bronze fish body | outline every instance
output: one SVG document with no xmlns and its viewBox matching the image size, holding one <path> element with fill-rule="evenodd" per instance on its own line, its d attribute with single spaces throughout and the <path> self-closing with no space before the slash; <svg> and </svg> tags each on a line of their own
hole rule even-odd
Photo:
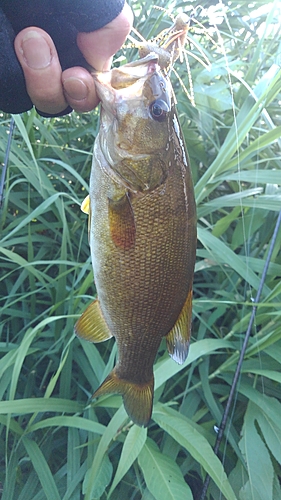
<svg viewBox="0 0 281 500">
<path fill-rule="evenodd" d="M 100 130 L 95 142 L 90 185 L 89 236 L 94 274 L 98 298 L 89 306 L 75 325 L 76 335 L 93 342 L 100 342 L 114 336 L 118 347 L 118 360 L 116 366 L 94 394 L 94 398 L 106 393 L 118 393 L 122 395 L 127 413 L 136 424 L 146 426 L 151 418 L 154 385 L 153 364 L 162 338 L 166 337 L 169 354 L 177 363 L 183 363 L 187 356 L 190 336 L 192 307 L 192 286 L 196 246 L 196 215 L 193 188 L 188 158 L 173 102 L 170 83 L 159 68 L 157 55 L 153 53 L 140 60 L 96 75 L 97 88 L 101 102 L 101 115 Z"/>
</svg>

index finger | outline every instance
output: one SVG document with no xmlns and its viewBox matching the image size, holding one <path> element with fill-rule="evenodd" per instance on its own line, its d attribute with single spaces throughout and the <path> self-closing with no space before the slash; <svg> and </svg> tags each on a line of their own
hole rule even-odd
<svg viewBox="0 0 281 500">
<path fill-rule="evenodd" d="M 89 33 L 79 33 L 77 37 L 77 44 L 82 53 L 89 64 L 98 71 L 108 71 L 110 68 L 112 57 L 121 47 L 130 31 L 133 23 L 133 14 L 128 4 L 125 4 L 123 10 L 115 19 L 99 30 Z"/>
</svg>

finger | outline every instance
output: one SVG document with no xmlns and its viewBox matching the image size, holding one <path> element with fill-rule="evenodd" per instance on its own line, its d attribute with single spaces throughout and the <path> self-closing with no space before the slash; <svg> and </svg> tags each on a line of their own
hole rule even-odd
<svg viewBox="0 0 281 500">
<path fill-rule="evenodd" d="M 74 67 L 66 70 L 62 73 L 62 81 L 64 89 L 65 96 L 69 105 L 77 112 L 83 112 L 90 111 L 96 107 L 99 103 L 99 99 L 97 95 L 96 90 L 95 84 L 93 78 L 89 72 L 85 69 L 81 67 Z"/>
<path fill-rule="evenodd" d="M 112 57 L 120 48 L 123 44 L 132 27 L 133 19 L 133 14 L 129 6 L 125 3 L 123 10 L 115 19 L 104 27 L 94 32 L 88 33 L 79 33 L 77 37 L 77 44 L 88 63 L 94 68 L 99 71 L 106 71 L 110 69 Z"/>
<path fill-rule="evenodd" d="M 79 33 L 77 40 L 78 45 L 88 63 L 96 69 L 100 71 L 105 71 L 110 69 L 111 62 L 113 54 L 121 47 L 131 29 L 133 19 L 133 15 L 131 10 L 126 3 L 123 10 L 117 18 L 103 28 L 94 32 L 88 33 Z M 62 75 L 62 80 L 66 99 L 71 107 L 79 112 L 91 111 L 99 102 L 93 78 L 86 70 L 80 67 L 74 67 L 64 71 Z"/>
<path fill-rule="evenodd" d="M 61 112 L 68 106 L 64 96 L 61 78 L 61 68 L 56 49 L 50 36 L 44 31 L 37 27 L 28 27 L 21 31 L 17 36 L 15 40 L 15 50 L 24 73 L 27 91 L 33 103 L 40 111 L 51 114 L 56 114 Z"/>
</svg>

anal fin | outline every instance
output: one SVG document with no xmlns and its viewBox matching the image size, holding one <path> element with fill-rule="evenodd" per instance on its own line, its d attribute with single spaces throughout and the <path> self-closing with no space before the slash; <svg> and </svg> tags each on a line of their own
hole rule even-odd
<svg viewBox="0 0 281 500">
<path fill-rule="evenodd" d="M 167 347 L 169 354 L 177 363 L 182 364 L 186 359 L 188 354 L 189 348 L 191 330 L 192 308 L 192 290 L 190 290 L 187 297 L 181 312 L 174 326 L 170 331 L 166 337 L 166 341 Z"/>
<path fill-rule="evenodd" d="M 148 383 L 140 384 L 119 378 L 114 368 L 101 385 L 95 392 L 92 397 L 95 398 L 104 394 L 113 393 L 122 395 L 124 406 L 129 416 L 135 424 L 146 427 L 150 421 L 152 410 L 154 387 L 154 376 Z"/>
<path fill-rule="evenodd" d="M 88 341 L 96 343 L 105 341 L 112 337 L 112 334 L 109 329 L 102 314 L 98 300 L 96 299 L 91 303 L 80 317 L 76 323 L 74 327 L 75 334 L 79 337 L 84 339 Z"/>
</svg>

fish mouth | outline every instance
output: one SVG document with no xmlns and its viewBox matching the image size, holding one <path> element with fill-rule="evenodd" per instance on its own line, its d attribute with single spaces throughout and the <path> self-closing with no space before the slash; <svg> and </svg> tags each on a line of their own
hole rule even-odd
<svg viewBox="0 0 281 500">
<path fill-rule="evenodd" d="M 92 72 L 95 82 L 99 85 L 99 84 L 107 86 L 109 85 L 116 90 L 127 87 L 131 85 L 137 80 L 147 76 L 152 73 L 161 69 L 158 63 L 159 58 L 157 54 L 152 52 L 142 58 L 119 67 L 108 71 L 102 72 Z"/>
<path fill-rule="evenodd" d="M 94 78 L 98 95 L 103 104 L 104 107 L 108 109 L 108 107 L 114 105 L 114 102 L 122 97 L 122 98 L 129 99 L 141 95 L 144 80 L 155 72 L 160 71 L 160 67 L 158 63 L 158 55 L 154 53 L 150 53 L 145 57 L 106 72 L 100 72 L 92 73 Z"/>
<path fill-rule="evenodd" d="M 156 142 L 158 145 L 162 136 L 161 148 L 166 146 L 168 138 L 168 114 L 171 110 L 171 93 L 169 83 L 161 71 L 158 61 L 158 54 L 151 53 L 143 58 L 103 73 L 96 73 L 94 77 L 98 94 L 101 100 L 101 118 L 99 139 L 102 151 L 109 165 L 113 166 L 117 162 L 131 160 L 133 156 L 136 161 L 146 169 L 146 165 L 150 164 L 151 158 L 155 153 Z M 156 133 L 158 141 L 144 141 L 144 135 L 147 134 L 151 136 Z M 161 113 L 165 116 L 162 120 Z M 146 184 L 141 189 L 146 189 Z M 150 111 L 155 108 L 155 112 Z"/>
</svg>

